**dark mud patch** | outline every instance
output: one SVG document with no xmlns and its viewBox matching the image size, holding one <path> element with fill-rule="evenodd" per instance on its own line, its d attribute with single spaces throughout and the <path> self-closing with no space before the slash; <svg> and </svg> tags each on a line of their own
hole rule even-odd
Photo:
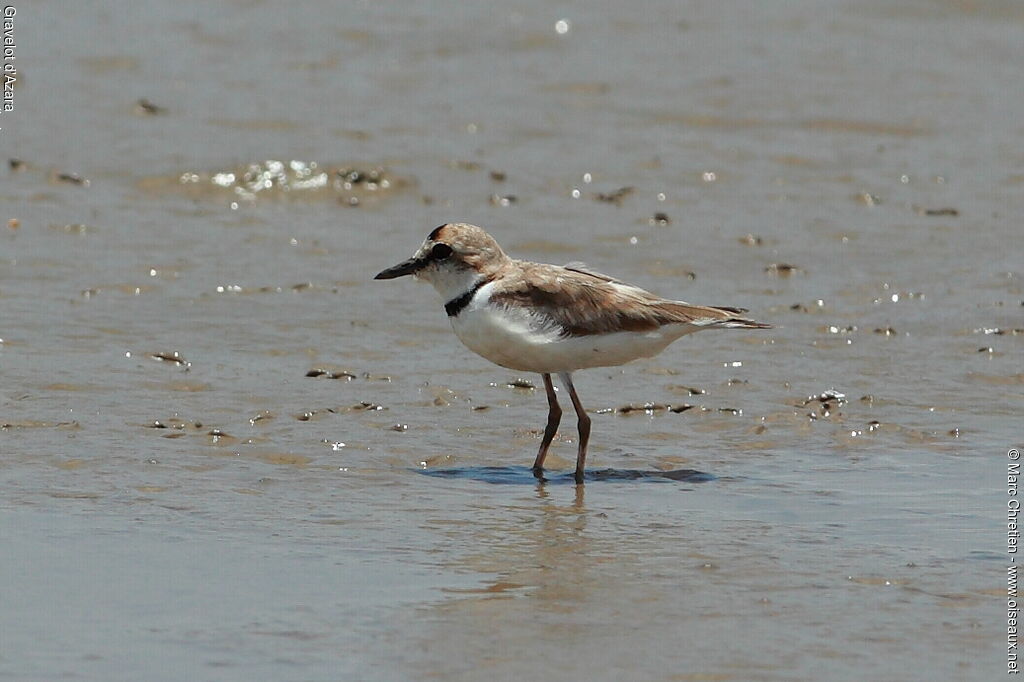
<svg viewBox="0 0 1024 682">
<path fill-rule="evenodd" d="M 594 194 L 593 197 L 596 201 L 621 206 L 623 202 L 627 197 L 635 192 L 635 187 L 629 186 L 625 186 L 610 192 L 599 192 Z"/>
<path fill-rule="evenodd" d="M 141 98 L 135 103 L 134 112 L 137 114 L 145 116 L 154 116 L 166 114 L 167 110 L 165 107 L 158 105 L 145 98 Z"/>
<path fill-rule="evenodd" d="M 337 407 L 330 407 L 319 409 L 310 409 L 294 415 L 294 418 L 299 421 L 306 422 L 331 414 L 338 414 L 358 412 L 376 412 L 389 409 L 379 404 L 367 401 L 360 401 L 360 402 L 349 406 Z"/>
<path fill-rule="evenodd" d="M 64 183 L 84 187 L 89 187 L 91 183 L 89 179 L 83 177 L 76 173 L 70 172 L 56 172 L 51 175 L 51 182 Z"/>
<path fill-rule="evenodd" d="M 848 403 L 847 399 L 845 394 L 834 389 L 830 389 L 818 395 L 811 396 L 795 406 L 800 407 L 806 407 L 811 406 L 811 411 L 807 413 L 808 418 L 815 420 L 819 418 L 827 418 L 835 414 L 839 415 L 839 408 Z"/>
<path fill-rule="evenodd" d="M 678 384 L 666 386 L 666 388 L 673 393 L 678 393 L 689 396 L 705 395 L 708 392 L 703 388 Z"/>
<path fill-rule="evenodd" d="M 648 402 L 641 404 L 633 403 L 627 404 L 614 408 L 603 408 L 595 411 L 596 414 L 605 414 L 612 413 L 620 415 L 643 414 L 650 416 L 659 413 L 680 413 L 692 409 L 696 406 L 686 403 L 676 405 Z"/>
<path fill-rule="evenodd" d="M 53 422 L 38 420 L 16 420 L 0 422 L 0 431 L 8 431 L 20 429 L 29 429 L 52 428 L 71 430 L 76 430 L 81 428 L 80 423 L 76 420 L 61 422 Z"/>
<path fill-rule="evenodd" d="M 915 206 L 914 209 L 916 213 L 920 215 L 933 217 L 942 216 L 956 217 L 960 215 L 960 211 L 958 209 L 949 207 L 935 208 L 928 208 L 917 206 Z"/>
<path fill-rule="evenodd" d="M 202 422 L 198 421 L 190 421 L 184 420 L 176 416 L 167 419 L 163 420 L 158 419 L 141 425 L 146 428 L 157 429 L 170 429 L 180 431 L 188 430 L 197 431 L 203 428 Z"/>
<path fill-rule="evenodd" d="M 32 163 L 20 158 L 9 157 L 7 164 L 10 173 L 26 173 L 32 176 L 41 177 L 50 185 L 68 185 L 86 188 L 91 186 L 91 181 L 78 173 Z"/>
<path fill-rule="evenodd" d="M 764 272 L 772 276 L 783 277 L 789 277 L 795 274 L 804 274 L 806 271 L 802 268 L 795 265 L 784 263 L 772 263 L 764 268 Z"/>
<path fill-rule="evenodd" d="M 148 353 L 148 357 L 155 361 L 181 367 L 187 371 L 191 367 L 192 363 L 185 358 L 179 351 L 172 351 L 170 352 L 158 352 Z"/>
<path fill-rule="evenodd" d="M 347 370 L 339 370 L 320 367 L 315 367 L 306 372 L 305 377 L 310 378 L 324 378 L 336 380 L 352 381 L 357 378 L 356 374 Z"/>
<path fill-rule="evenodd" d="M 531 468 L 523 466 L 497 467 L 479 466 L 442 469 L 417 469 L 417 473 L 438 478 L 472 480 L 501 485 L 535 485 L 539 482 L 555 484 L 575 484 L 574 471 L 544 472 L 542 476 L 536 476 Z M 593 470 L 585 472 L 585 481 L 598 482 L 634 481 L 657 482 L 676 481 L 694 483 L 708 482 L 716 479 L 715 475 L 691 469 L 681 469 L 661 471 L 654 470 L 616 469 L 607 469 Z"/>
<path fill-rule="evenodd" d="M 669 215 L 664 212 L 656 212 L 647 221 L 649 225 L 665 227 L 671 225 L 672 221 Z"/>
</svg>

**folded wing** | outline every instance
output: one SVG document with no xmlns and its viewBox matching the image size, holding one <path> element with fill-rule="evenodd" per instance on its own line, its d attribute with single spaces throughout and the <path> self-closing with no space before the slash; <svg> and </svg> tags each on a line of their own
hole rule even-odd
<svg viewBox="0 0 1024 682">
<path fill-rule="evenodd" d="M 510 276 L 502 279 L 502 288 L 491 296 L 491 302 L 498 305 L 528 305 L 537 310 L 540 317 L 559 327 L 563 335 L 575 337 L 623 331 L 641 332 L 652 331 L 669 324 L 686 324 L 699 327 L 755 328 L 771 327 L 739 316 L 744 310 L 739 308 L 692 305 L 686 302 L 665 300 L 639 288 L 589 270 L 581 264 L 573 263 L 566 267 L 519 262 L 524 269 L 521 277 Z"/>
</svg>

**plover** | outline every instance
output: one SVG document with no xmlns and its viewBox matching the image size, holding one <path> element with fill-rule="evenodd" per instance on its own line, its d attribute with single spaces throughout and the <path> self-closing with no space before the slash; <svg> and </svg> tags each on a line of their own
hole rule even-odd
<svg viewBox="0 0 1024 682">
<path fill-rule="evenodd" d="M 551 376 L 557 373 L 567 390 L 578 417 L 578 446 L 575 480 L 582 484 L 591 424 L 572 383 L 572 372 L 588 368 L 621 365 L 638 358 L 655 356 L 680 337 L 703 329 L 722 328 L 766 329 L 772 326 L 741 317 L 745 309 L 721 306 L 701 306 L 663 298 L 576 263 L 559 266 L 512 259 L 505 254 L 494 238 L 478 226 L 453 222 L 435 228 L 412 257 L 377 274 L 374 279 L 390 279 L 407 275 L 430 282 L 443 298 L 445 310 L 458 337 L 471 351 L 504 368 L 542 374 L 549 407 L 547 423 L 532 470 L 540 478 L 547 453 L 562 417 Z"/>
</svg>

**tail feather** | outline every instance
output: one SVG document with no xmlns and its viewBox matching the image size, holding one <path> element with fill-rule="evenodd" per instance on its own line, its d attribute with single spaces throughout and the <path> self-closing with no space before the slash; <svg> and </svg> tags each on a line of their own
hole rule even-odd
<svg viewBox="0 0 1024 682">
<path fill-rule="evenodd" d="M 763 329 L 772 329 L 773 325 L 744 318 L 734 317 L 723 320 L 714 322 L 713 325 L 728 328 Z"/>
<path fill-rule="evenodd" d="M 746 312 L 745 308 L 721 306 L 698 306 L 679 301 L 670 301 L 661 304 L 661 308 L 670 314 L 674 321 L 687 323 L 700 327 L 763 329 L 770 329 L 772 325 L 759 322 L 740 316 L 741 313 Z"/>
<path fill-rule="evenodd" d="M 717 319 L 713 319 L 708 322 L 709 326 L 729 328 L 762 329 L 767 329 L 772 328 L 772 325 L 755 321 L 744 317 L 738 316 L 742 313 L 747 312 L 746 308 L 733 307 L 727 306 L 706 306 L 722 316 Z"/>
</svg>

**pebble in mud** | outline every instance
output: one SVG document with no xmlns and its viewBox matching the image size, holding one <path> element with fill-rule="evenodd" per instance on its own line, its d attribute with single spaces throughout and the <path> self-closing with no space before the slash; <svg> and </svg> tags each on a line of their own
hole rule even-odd
<svg viewBox="0 0 1024 682">
<path fill-rule="evenodd" d="M 811 396 L 806 399 L 803 404 L 806 405 L 812 402 L 817 401 L 822 403 L 832 401 L 842 404 L 846 404 L 846 395 L 834 389 L 829 389 L 816 396 Z"/>
<path fill-rule="evenodd" d="M 794 265 L 783 263 L 773 263 L 765 267 L 764 271 L 770 275 L 782 277 L 787 277 L 795 274 L 805 272 L 802 268 Z"/>
<path fill-rule="evenodd" d="M 948 207 L 929 209 L 918 207 L 914 209 L 919 215 L 930 216 L 930 217 L 943 216 L 955 217 L 959 216 L 959 209 Z"/>
<path fill-rule="evenodd" d="M 748 233 L 748 234 L 738 239 L 739 243 L 749 246 L 759 246 L 763 245 L 763 238 L 754 234 Z"/>
<path fill-rule="evenodd" d="M 306 372 L 305 377 L 316 378 L 321 377 L 329 379 L 343 379 L 346 381 L 351 381 L 357 378 L 357 375 L 351 372 L 342 370 L 340 371 L 333 371 L 321 368 L 313 368 Z"/>
<path fill-rule="evenodd" d="M 267 410 L 263 410 L 249 419 L 250 425 L 254 426 L 258 423 L 266 422 L 271 420 L 275 417 L 271 412 Z"/>
<path fill-rule="evenodd" d="M 846 395 L 834 389 L 830 389 L 815 396 L 810 396 L 798 406 L 805 407 L 809 405 L 813 405 L 815 410 L 806 415 L 812 420 L 829 417 L 841 406 L 847 403 Z"/>
<path fill-rule="evenodd" d="M 362 401 L 348 407 L 315 409 L 307 410 L 294 416 L 299 421 L 309 421 L 318 415 L 323 413 L 334 414 L 345 412 L 378 411 L 386 410 L 387 408 L 381 405 L 367 401 Z"/>
<path fill-rule="evenodd" d="M 367 401 L 362 401 L 344 409 L 344 411 L 350 412 L 355 411 L 379 411 L 386 410 L 387 408 L 379 404 Z M 331 412 L 335 410 L 327 410 Z"/>
<path fill-rule="evenodd" d="M 663 412 L 680 413 L 694 408 L 695 406 L 690 404 L 674 405 L 649 402 L 642 404 L 628 404 L 615 408 L 608 408 L 596 411 L 599 414 L 612 413 L 624 415 L 643 413 L 643 414 L 652 415 L 658 412 Z"/>
<path fill-rule="evenodd" d="M 141 98 L 136 103 L 135 108 L 135 112 L 142 115 L 159 115 L 168 112 L 165 108 L 155 104 L 146 98 Z"/>
<path fill-rule="evenodd" d="M 661 212 L 656 212 L 647 222 L 652 226 L 659 226 L 664 227 L 670 225 L 672 222 L 667 213 Z"/>
<path fill-rule="evenodd" d="M 433 386 L 425 385 L 424 392 L 431 397 L 430 405 L 438 407 L 449 407 L 453 402 L 465 400 L 449 388 L 442 385 Z"/>
<path fill-rule="evenodd" d="M 203 423 L 199 421 L 186 421 L 176 416 L 163 420 L 154 420 L 143 425 L 147 428 L 163 430 L 163 429 L 179 431 L 183 431 L 189 429 L 197 431 L 203 428 Z"/>
<path fill-rule="evenodd" d="M 61 422 L 52 422 L 32 420 L 19 420 L 17 421 L 10 421 L 0 422 L 0 431 L 6 431 L 18 429 L 33 428 L 79 429 L 81 424 L 76 420 Z"/>
<path fill-rule="evenodd" d="M 790 310 L 796 311 L 804 313 L 809 313 L 813 311 L 819 311 L 825 308 L 825 303 L 823 299 L 816 299 L 812 304 L 796 303 L 789 305 Z"/>
<path fill-rule="evenodd" d="M 57 173 L 55 177 L 57 181 L 84 187 L 87 187 L 91 184 L 89 180 L 75 173 L 60 172 L 62 173 Z"/>
<path fill-rule="evenodd" d="M 521 378 L 516 378 L 516 379 L 506 382 L 506 386 L 510 388 L 529 390 L 535 390 L 535 385 L 531 381 Z"/>
<path fill-rule="evenodd" d="M 492 194 L 489 200 L 492 205 L 500 207 L 508 207 L 517 202 L 518 200 L 515 195 L 506 195 Z"/>
<path fill-rule="evenodd" d="M 191 362 L 185 359 L 183 355 L 176 351 L 171 352 L 160 352 L 148 354 L 150 358 L 156 361 L 170 363 L 180 366 L 187 370 L 191 367 Z"/>
<path fill-rule="evenodd" d="M 362 170 L 354 168 L 344 168 L 336 170 L 336 175 L 343 180 L 343 188 L 350 189 L 357 185 L 365 185 L 371 189 L 376 189 L 383 183 L 388 183 L 384 169 L 379 167 L 366 170 Z"/>
<path fill-rule="evenodd" d="M 706 394 L 706 390 L 701 388 L 683 385 L 671 385 L 667 387 L 670 391 L 684 393 L 690 396 L 702 395 Z"/>
<path fill-rule="evenodd" d="M 229 434 L 218 428 L 213 428 L 207 434 L 211 444 L 220 445 L 228 445 L 237 443 L 239 439 Z"/>
</svg>

